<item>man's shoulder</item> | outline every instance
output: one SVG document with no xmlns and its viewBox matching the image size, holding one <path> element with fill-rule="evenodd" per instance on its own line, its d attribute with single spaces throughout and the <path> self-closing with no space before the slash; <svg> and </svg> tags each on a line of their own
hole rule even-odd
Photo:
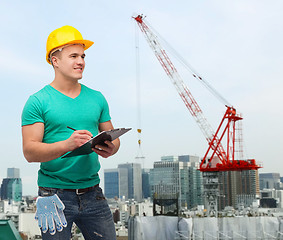
<svg viewBox="0 0 283 240">
<path fill-rule="evenodd" d="M 49 94 L 48 87 L 49 89 L 49 85 L 47 85 L 41 89 L 30 96 L 31 98 L 35 98 L 39 99 L 43 98 L 47 95 Z"/>
<path fill-rule="evenodd" d="M 33 124 L 35 122 L 31 123 L 30 119 L 34 117 L 34 113 L 36 113 L 39 115 L 40 115 L 43 108 L 43 107 L 48 100 L 44 95 L 46 95 L 46 86 L 43 88 L 31 95 L 30 96 L 26 102 L 24 107 L 22 117 L 23 115 L 23 120 L 22 124 L 25 125 Z"/>
<path fill-rule="evenodd" d="M 87 92 L 87 94 L 90 94 L 94 96 L 101 97 L 104 95 L 100 92 L 101 91 L 95 90 L 86 86 L 82 84 L 81 85 L 85 92 Z"/>
</svg>

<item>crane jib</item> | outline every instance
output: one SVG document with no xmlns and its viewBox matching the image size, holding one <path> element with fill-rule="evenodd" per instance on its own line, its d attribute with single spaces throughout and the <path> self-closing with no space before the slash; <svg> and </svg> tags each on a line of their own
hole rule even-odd
<svg viewBox="0 0 283 240">
<path fill-rule="evenodd" d="M 250 160 L 235 160 L 235 143 L 236 129 L 235 125 L 238 120 L 242 120 L 242 118 L 236 114 L 236 109 L 226 104 L 226 111 L 216 132 L 213 130 L 193 96 L 183 81 L 177 70 L 158 40 L 157 36 L 145 23 L 142 14 L 132 18 L 134 18 L 145 37 L 148 43 L 162 67 L 168 76 L 191 114 L 199 126 L 205 137 L 209 145 L 200 165 L 200 171 L 226 171 L 230 170 L 234 171 L 241 170 L 255 170 L 259 168 L 254 159 Z M 198 78 L 199 80 L 204 81 L 199 75 L 191 71 L 194 78 Z M 224 136 L 226 136 L 226 152 L 221 142 L 224 140 Z M 209 87 L 213 90 L 208 83 L 204 83 Z"/>
</svg>

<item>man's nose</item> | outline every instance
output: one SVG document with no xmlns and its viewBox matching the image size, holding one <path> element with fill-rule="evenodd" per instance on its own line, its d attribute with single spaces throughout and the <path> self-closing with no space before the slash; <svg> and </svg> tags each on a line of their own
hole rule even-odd
<svg viewBox="0 0 283 240">
<path fill-rule="evenodd" d="M 84 58 L 80 57 L 78 57 L 78 62 L 76 63 L 80 64 L 84 64 L 85 63 Z"/>
</svg>

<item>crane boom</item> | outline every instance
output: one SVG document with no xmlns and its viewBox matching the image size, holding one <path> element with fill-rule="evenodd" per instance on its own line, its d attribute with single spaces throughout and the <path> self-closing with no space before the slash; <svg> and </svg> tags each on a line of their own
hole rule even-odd
<svg viewBox="0 0 283 240">
<path fill-rule="evenodd" d="M 226 105 L 227 108 L 223 118 L 216 132 L 214 132 L 211 126 L 205 117 L 201 109 L 186 85 L 183 81 L 177 70 L 171 61 L 166 52 L 162 47 L 157 37 L 144 21 L 142 15 L 139 15 L 134 18 L 145 37 L 149 45 L 153 51 L 159 62 L 172 82 L 181 98 L 199 126 L 207 141 L 208 141 L 209 147 L 204 157 L 200 166 L 200 170 L 207 171 L 222 171 L 227 170 L 227 166 L 231 170 L 239 170 L 239 166 L 241 162 L 234 163 L 235 141 L 235 122 L 242 119 L 242 118 L 236 115 L 236 110 L 232 107 Z M 227 151 L 225 151 L 221 143 L 221 142 L 226 132 L 227 134 Z M 255 169 L 256 167 L 254 161 L 248 168 L 246 162 L 244 169 Z M 228 120 L 228 124 L 224 125 L 224 120 Z M 193 74 L 194 77 L 199 77 L 195 74 Z M 224 127 L 224 130 L 221 134 L 221 131 Z M 209 155 L 210 151 L 213 154 Z"/>
</svg>

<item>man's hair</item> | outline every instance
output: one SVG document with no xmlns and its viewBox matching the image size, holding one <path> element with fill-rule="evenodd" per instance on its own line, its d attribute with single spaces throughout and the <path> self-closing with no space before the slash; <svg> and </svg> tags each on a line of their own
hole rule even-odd
<svg viewBox="0 0 283 240">
<path fill-rule="evenodd" d="M 60 59 L 61 57 L 61 55 L 62 49 L 59 49 L 57 50 L 50 55 L 50 61 L 52 66 L 54 67 L 52 59 L 53 55 L 54 56 Z"/>
</svg>

